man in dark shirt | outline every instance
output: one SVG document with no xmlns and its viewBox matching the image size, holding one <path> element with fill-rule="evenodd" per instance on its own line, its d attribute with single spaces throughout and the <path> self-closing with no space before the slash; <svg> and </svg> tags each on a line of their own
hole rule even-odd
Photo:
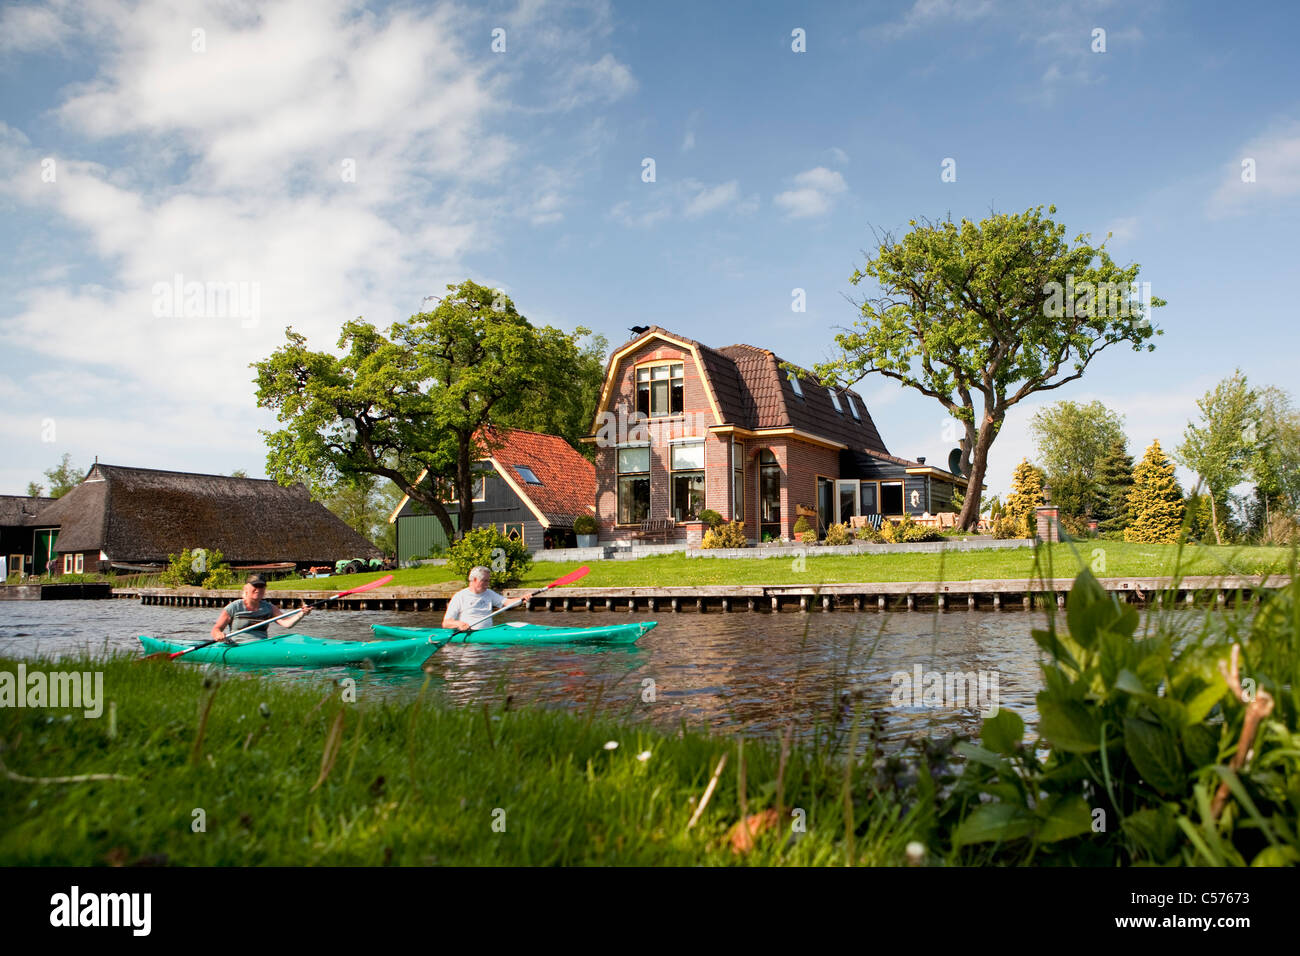
<svg viewBox="0 0 1300 956">
<path fill-rule="evenodd" d="M 232 630 L 236 631 L 260 621 L 269 622 L 260 627 L 245 631 L 243 636 L 259 639 L 268 638 L 267 629 L 270 619 L 284 613 L 277 605 L 265 599 L 266 581 L 260 574 L 250 574 L 243 588 L 242 597 L 225 607 L 211 631 L 211 637 L 216 641 L 231 641 L 224 636 L 225 629 L 233 625 Z M 312 609 L 304 602 L 299 613 L 276 622 L 280 626 L 287 629 L 297 624 Z"/>
</svg>

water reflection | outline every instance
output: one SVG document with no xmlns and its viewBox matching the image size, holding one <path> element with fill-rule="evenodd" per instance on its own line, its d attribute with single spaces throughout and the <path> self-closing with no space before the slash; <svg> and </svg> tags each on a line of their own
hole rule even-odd
<svg viewBox="0 0 1300 956">
<path fill-rule="evenodd" d="M 818 725 L 846 728 L 855 708 L 865 717 L 879 713 L 885 741 L 955 730 L 976 734 L 981 718 L 977 706 L 900 706 L 892 700 L 896 672 L 996 673 L 999 706 L 1017 711 L 1031 727 L 1037 723 L 1033 700 L 1040 687 L 1038 652 L 1029 631 L 1044 620 L 1037 614 L 965 610 L 945 613 L 689 613 L 657 615 L 659 626 L 634 646 L 446 646 L 431 659 L 433 680 L 428 692 L 453 705 L 504 702 L 569 708 L 648 721 L 670 729 L 682 723 L 728 732 L 776 736 L 793 723 L 797 737 L 810 735 Z M 11 657 L 138 651 L 137 633 L 198 639 L 212 625 L 217 613 L 206 609 L 151 607 L 117 600 L 97 602 L 0 602 L 0 654 Z M 357 680 L 359 699 L 405 699 L 416 695 L 426 675 L 418 668 L 400 670 L 248 668 L 245 673 L 278 681 L 324 683 L 347 677 Z M 312 615 L 308 632 L 320 637 L 350 639 L 369 637 L 369 625 L 430 626 L 432 615 L 389 612 L 331 611 Z M 512 616 L 542 623 L 572 626 L 651 618 L 655 615 L 573 612 Z"/>
</svg>

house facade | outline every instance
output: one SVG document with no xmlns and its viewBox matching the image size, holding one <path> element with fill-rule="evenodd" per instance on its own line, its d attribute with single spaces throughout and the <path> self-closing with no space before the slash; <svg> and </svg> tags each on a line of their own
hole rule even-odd
<svg viewBox="0 0 1300 956">
<path fill-rule="evenodd" d="M 750 540 L 790 539 L 800 514 L 821 529 L 857 515 L 881 515 L 891 518 L 950 510 L 953 495 L 966 481 L 943 469 L 889 454 L 861 397 L 851 390 L 829 390 L 805 372 L 785 372 L 781 359 L 768 350 L 742 344 L 715 349 L 659 327 L 650 327 L 612 354 L 589 441 L 596 445 L 596 508 L 603 541 L 624 541 L 638 536 L 647 521 L 672 521 L 667 540 L 692 540 L 700 533 L 698 513 L 707 507 L 728 520 L 743 520 Z"/>
<path fill-rule="evenodd" d="M 495 526 L 507 537 L 522 541 L 530 551 L 574 545 L 573 521 L 581 514 L 594 514 L 595 474 L 593 465 L 561 437 L 517 429 L 487 432 L 482 444 L 490 453 L 474 465 L 481 474 L 473 488 L 473 527 Z M 448 546 L 446 535 L 438 518 L 405 496 L 388 520 L 397 525 L 397 555 L 399 562 L 425 557 Z M 459 529 L 459 504 L 449 497 L 443 501 L 455 525 Z M 427 472 L 421 474 L 416 484 L 427 480 Z"/>
</svg>

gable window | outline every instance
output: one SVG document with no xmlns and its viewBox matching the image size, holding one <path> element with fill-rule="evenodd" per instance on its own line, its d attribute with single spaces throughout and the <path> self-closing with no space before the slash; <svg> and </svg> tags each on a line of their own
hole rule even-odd
<svg viewBox="0 0 1300 956">
<path fill-rule="evenodd" d="M 671 451 L 672 482 L 671 487 L 672 500 L 671 505 L 673 518 L 678 521 L 695 519 L 704 506 L 705 486 L 704 468 L 705 460 L 704 442 L 700 441 L 674 444 Z"/>
<path fill-rule="evenodd" d="M 446 504 L 458 504 L 459 500 L 457 496 L 454 479 L 438 479 L 439 499 Z M 471 502 L 485 502 L 485 475 L 479 474 L 474 479 L 471 490 L 472 497 Z"/>
<path fill-rule="evenodd" d="M 541 485 L 542 483 L 531 469 L 525 466 L 516 465 L 515 469 L 526 484 Z"/>
<path fill-rule="evenodd" d="M 638 368 L 636 372 L 636 407 L 639 414 L 651 418 L 682 414 L 684 409 L 684 367 L 682 363 L 673 363 Z"/>
<path fill-rule="evenodd" d="M 617 448 L 618 483 L 617 488 L 617 522 L 623 525 L 640 523 L 648 518 L 650 505 L 650 450 L 648 446 Z"/>
</svg>

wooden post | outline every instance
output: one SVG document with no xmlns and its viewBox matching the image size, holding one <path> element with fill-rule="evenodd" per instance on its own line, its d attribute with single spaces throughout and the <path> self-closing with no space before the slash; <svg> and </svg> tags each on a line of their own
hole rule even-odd
<svg viewBox="0 0 1300 956">
<path fill-rule="evenodd" d="M 877 597 L 877 606 L 878 610 L 883 611 L 886 609 L 886 597 L 882 594 Z"/>
<path fill-rule="evenodd" d="M 822 600 L 822 611 L 828 611 L 832 609 L 831 600 L 830 596 L 826 595 L 823 595 Z"/>
<path fill-rule="evenodd" d="M 915 611 L 915 597 L 913 594 L 909 593 L 906 598 L 907 608 L 908 611 Z"/>
</svg>

